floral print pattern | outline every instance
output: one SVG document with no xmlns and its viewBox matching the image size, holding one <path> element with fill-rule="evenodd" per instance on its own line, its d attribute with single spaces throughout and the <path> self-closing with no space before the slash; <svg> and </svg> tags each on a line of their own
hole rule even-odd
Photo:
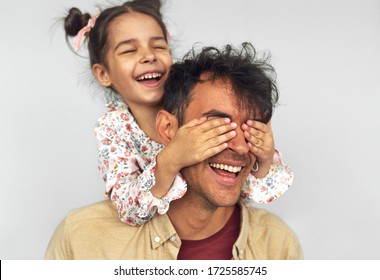
<svg viewBox="0 0 380 280">
<path fill-rule="evenodd" d="M 248 207 L 253 206 L 254 202 L 262 204 L 270 203 L 271 202 L 282 195 L 282 194 L 288 190 L 292 183 L 294 175 L 291 169 L 282 162 L 281 155 L 279 151 L 275 150 L 273 162 L 268 173 L 266 177 L 262 178 L 255 178 L 251 173 L 248 177 L 242 190 L 240 198 L 244 205 Z"/>
<path fill-rule="evenodd" d="M 108 112 L 99 119 L 95 128 L 95 132 L 98 143 L 98 168 L 101 173 L 106 184 L 106 194 L 116 207 L 121 221 L 129 225 L 138 226 L 152 218 L 156 211 L 160 214 L 166 213 L 172 200 L 180 199 L 185 193 L 187 189 L 186 182 L 179 173 L 166 195 L 160 199 L 156 198 L 151 194 L 150 189 L 155 183 L 154 173 L 156 164 L 156 156 L 164 146 L 151 139 L 141 130 L 126 104 L 119 100 L 115 100 L 107 104 Z M 282 195 L 292 185 L 293 173 L 287 166 L 283 165 L 280 154 L 276 151 L 274 162 L 267 177 L 257 180 L 251 173 L 247 179 L 242 191 L 241 200 L 245 205 L 250 206 L 253 202 L 262 203 L 267 203 Z"/>
</svg>

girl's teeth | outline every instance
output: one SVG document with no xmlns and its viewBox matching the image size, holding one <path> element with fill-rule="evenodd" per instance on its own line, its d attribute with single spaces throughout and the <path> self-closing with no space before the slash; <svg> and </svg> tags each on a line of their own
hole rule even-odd
<svg viewBox="0 0 380 280">
<path fill-rule="evenodd" d="M 152 79 L 156 78 L 161 77 L 161 74 L 159 73 L 149 73 L 151 74 L 146 74 L 141 76 L 136 79 L 140 81 L 143 80 L 148 79 Z"/>
</svg>

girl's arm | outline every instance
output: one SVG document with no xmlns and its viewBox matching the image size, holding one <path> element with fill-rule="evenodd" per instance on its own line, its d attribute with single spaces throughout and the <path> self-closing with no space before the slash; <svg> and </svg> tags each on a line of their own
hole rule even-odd
<svg viewBox="0 0 380 280">
<path fill-rule="evenodd" d="M 266 176 L 262 178 L 256 178 L 253 174 L 249 174 L 241 193 L 241 199 L 244 205 L 248 206 L 252 206 L 254 202 L 262 204 L 270 203 L 271 202 L 286 192 L 290 187 L 293 181 L 294 175 L 292 170 L 288 166 L 283 163 L 280 152 L 275 150 L 273 161 Z"/>
<path fill-rule="evenodd" d="M 243 124 L 242 126 L 252 154 L 256 157 L 257 163 L 257 169 L 253 170 L 247 179 L 241 195 L 244 204 L 249 205 L 253 204 L 253 202 L 264 204 L 272 201 L 282 195 L 291 186 L 294 175 L 291 169 L 287 166 L 283 164 L 280 153 L 274 148 L 274 140 L 270 122 L 266 124 L 256 121 L 250 120 Z"/>
<path fill-rule="evenodd" d="M 165 202 L 170 201 L 169 197 L 164 201 L 153 196 L 150 191 L 151 187 L 155 185 L 155 178 L 154 174 L 156 165 L 155 156 L 161 146 L 159 145 L 148 147 L 152 156 L 142 157 L 136 147 L 130 136 L 132 131 L 127 132 L 121 127 L 126 125 L 127 123 L 116 122 L 119 127 L 115 128 L 115 118 L 112 118 L 112 112 L 107 114 L 98 121 L 95 131 L 98 142 L 98 168 L 101 173 L 106 184 L 106 193 L 114 204 L 118 212 L 120 220 L 129 225 L 138 226 L 150 219 L 154 215 L 157 210 L 161 211 L 165 211 Z M 176 189 L 170 194 L 177 196 L 172 199 L 181 197 L 186 192 L 186 182 L 179 177 L 172 180 L 176 183 L 172 187 Z"/>
</svg>

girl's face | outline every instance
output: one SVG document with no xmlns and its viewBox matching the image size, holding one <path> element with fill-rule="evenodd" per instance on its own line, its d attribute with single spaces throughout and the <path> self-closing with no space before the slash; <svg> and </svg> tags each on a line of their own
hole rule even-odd
<svg viewBox="0 0 380 280">
<path fill-rule="evenodd" d="M 172 63 L 172 59 L 170 51 L 161 28 L 154 18 L 141 13 L 130 12 L 119 16 L 110 23 L 108 31 L 108 50 L 106 58 L 108 64 L 106 68 L 102 65 L 94 65 L 93 71 L 100 83 L 104 86 L 112 86 L 121 96 L 123 100 L 131 109 L 154 106 L 158 105 L 162 99 L 164 82 L 165 82 Z"/>
</svg>

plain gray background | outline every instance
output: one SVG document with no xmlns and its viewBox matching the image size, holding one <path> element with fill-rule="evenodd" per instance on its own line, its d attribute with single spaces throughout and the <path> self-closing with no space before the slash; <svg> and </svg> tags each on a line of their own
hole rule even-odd
<svg viewBox="0 0 380 280">
<path fill-rule="evenodd" d="M 281 198 L 265 207 L 283 218 L 297 233 L 302 244 L 306 259 L 380 259 L 380 185 L 379 181 L 380 141 L 380 114 L 378 108 L 380 100 L 380 0 L 364 0 L 277 1 L 269 0 L 167 0 L 162 8 L 173 40 L 174 53 L 178 58 L 196 42 L 220 46 L 226 43 L 238 44 L 244 41 L 251 41 L 259 51 L 271 50 L 272 61 L 278 72 L 278 83 L 281 95 L 281 104 L 275 111 L 273 126 L 277 148 L 282 152 L 284 160 L 296 173 L 293 187 Z M 74 6 L 93 13 L 96 3 L 108 6 L 106 1 L 74 0 L 56 1 L 42 0 L 3 1 L 0 12 L 0 64 L 1 93 L 0 110 L 1 132 L 0 178 L 1 182 L 0 208 L 0 259 L 42 259 L 48 242 L 56 227 L 70 209 L 86 205 L 103 199 L 104 185 L 96 167 L 96 145 L 93 129 L 95 121 L 105 110 L 100 94 L 92 85 L 87 60 L 74 55 L 66 45 L 61 22 L 57 24 L 58 18 L 64 16 L 67 9 Z"/>
</svg>

